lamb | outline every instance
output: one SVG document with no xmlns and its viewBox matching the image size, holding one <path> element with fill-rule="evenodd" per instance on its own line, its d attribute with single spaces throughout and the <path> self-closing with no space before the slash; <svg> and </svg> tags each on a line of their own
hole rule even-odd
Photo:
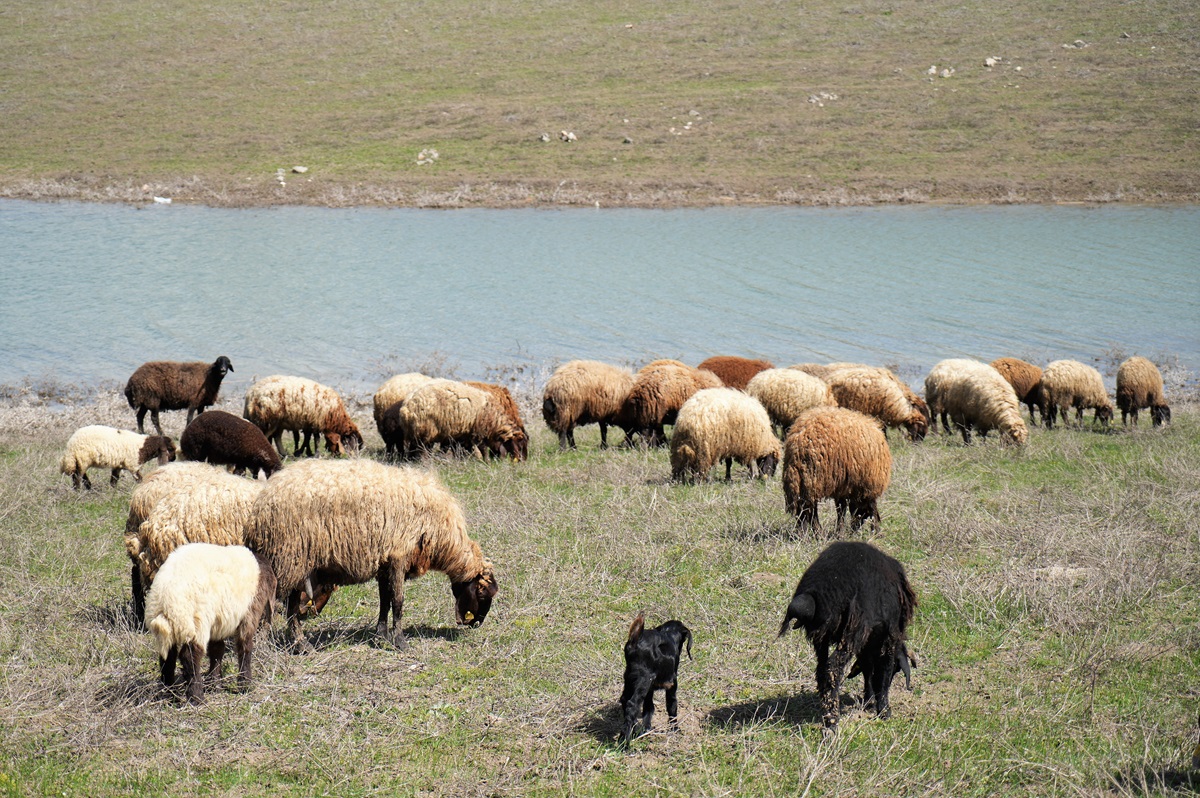
<svg viewBox="0 0 1200 798">
<path fill-rule="evenodd" d="M 196 417 L 185 429 L 180 439 L 180 449 L 184 457 L 190 460 L 207 462 L 216 465 L 233 466 L 234 475 L 243 475 L 248 469 L 255 477 L 261 472 L 268 478 L 283 467 L 280 457 L 260 428 L 254 424 L 233 414 L 219 410 L 213 410 Z"/>
<path fill-rule="evenodd" d="M 275 375 L 263 379 L 253 384 L 247 392 L 244 404 L 243 417 L 258 426 L 275 445 L 279 455 L 283 458 L 282 431 L 292 429 L 293 435 L 304 432 L 304 443 L 294 451 L 313 454 L 309 447 L 310 436 L 314 433 L 325 435 L 327 448 L 332 454 L 341 455 L 347 448 L 354 450 L 361 448 L 363 441 L 361 433 L 349 415 L 341 398 L 332 388 L 302 377 Z"/>
<path fill-rule="evenodd" d="M 837 402 L 829 386 L 820 378 L 798 370 L 788 369 L 767 369 L 755 375 L 747 385 L 746 392 L 758 400 L 766 410 L 772 423 L 781 429 L 781 437 L 801 413 L 813 407 L 836 406 Z"/>
<path fill-rule="evenodd" d="M 892 459 L 886 440 L 876 420 L 860 412 L 844 408 L 817 407 L 802 413 L 789 430 L 784 446 L 782 479 L 786 510 L 796 517 L 799 528 L 809 527 L 814 534 L 820 532 L 817 504 L 826 497 L 834 500 L 837 514 L 837 532 L 841 534 L 847 508 L 852 514 L 851 530 L 857 530 L 869 517 L 876 532 L 882 523 L 876 502 L 889 485 Z"/>
<path fill-rule="evenodd" d="M 572 360 L 560 366 L 551 376 L 544 387 L 542 409 L 543 418 L 550 429 L 558 434 L 561 449 L 576 448 L 573 432 L 575 427 L 595 423 L 599 424 L 602 448 L 607 448 L 607 426 L 616 423 L 623 404 L 633 386 L 634 378 L 628 370 L 597 361 L 585 360 Z"/>
<path fill-rule="evenodd" d="M 836 369 L 828 376 L 827 381 L 839 406 L 859 411 L 876 418 L 886 427 L 904 427 L 912 441 L 921 441 L 927 433 L 929 425 L 929 412 L 889 369 L 866 366 L 851 366 Z"/>
<path fill-rule="evenodd" d="M 1153 426 L 1157 427 L 1170 421 L 1171 417 L 1170 409 L 1164 398 L 1163 378 L 1156 365 L 1145 357 L 1133 356 L 1122 362 L 1119 367 L 1116 378 L 1116 403 L 1122 414 L 1122 424 L 1127 424 L 1127 417 L 1131 415 L 1134 426 L 1137 425 L 1139 408 L 1150 407 Z"/>
<path fill-rule="evenodd" d="M 1072 407 L 1076 409 L 1076 422 L 1081 426 L 1084 409 L 1095 408 L 1094 420 L 1106 427 L 1113 417 L 1113 407 L 1103 383 L 1103 378 L 1095 368 L 1073 360 L 1058 360 L 1051 363 L 1044 369 L 1042 383 L 1048 410 L 1045 422 L 1047 429 L 1052 428 L 1056 415 L 1061 412 L 1064 425 L 1068 423 L 1067 412 Z"/>
<path fill-rule="evenodd" d="M 465 381 L 465 384 L 483 391 L 489 395 L 489 404 L 494 404 L 496 408 L 500 410 L 513 428 L 518 431 L 513 442 L 516 450 L 512 457 L 519 461 L 527 459 L 528 453 L 528 437 L 525 426 L 518 407 L 509 390 L 501 385 L 476 381 Z"/>
<path fill-rule="evenodd" d="M 359 584 L 375 578 L 379 586 L 380 610 L 375 632 L 382 638 L 386 636 L 389 607 L 393 618 L 391 641 L 398 648 L 405 648 L 402 620 L 405 579 L 416 579 L 432 568 L 448 575 L 456 604 L 457 624 L 478 626 L 485 620 L 498 589 L 493 566 L 482 554 L 479 545 L 467 535 L 465 518 L 458 502 L 433 474 L 409 467 L 392 467 L 365 459 L 304 461 L 289 467 L 270 479 L 255 502 L 246 531 L 246 545 L 266 558 L 277 573 L 279 596 L 286 596 L 289 630 L 297 648 L 310 649 L 300 627 L 301 588 L 307 581 L 334 584 Z"/>
<path fill-rule="evenodd" d="M 200 658 L 207 651 L 210 665 L 207 676 L 219 675 L 227 638 L 233 637 L 239 665 L 239 687 L 243 692 L 250 687 L 254 638 L 261 620 L 269 624 L 273 613 L 276 578 L 269 563 L 242 546 L 221 546 L 204 543 L 190 543 L 172 552 L 163 565 L 147 599 L 148 628 L 154 639 L 159 658 L 162 682 L 166 686 L 174 685 L 176 657 L 181 659 L 187 699 L 194 705 L 203 701 L 204 679 L 200 672 Z"/>
<path fill-rule="evenodd" d="M 1034 420 L 1035 407 L 1044 419 L 1046 414 L 1045 398 L 1041 382 L 1043 372 L 1041 368 L 1031 363 L 1013 357 L 1001 357 L 991 362 L 991 366 L 996 369 L 1013 388 L 1019 403 L 1024 403 L 1029 411 L 1031 424 Z"/>
<path fill-rule="evenodd" d="M 141 481 L 140 467 L 153 458 L 161 465 L 176 459 L 175 445 L 169 437 L 158 435 L 145 435 L 101 425 L 90 425 L 77 429 L 68 439 L 65 451 L 60 460 L 60 472 L 72 476 L 74 489 L 79 491 L 81 484 L 89 491 L 92 487 L 87 472 L 90 468 L 106 468 L 111 470 L 110 484 L 114 487 L 118 484 L 121 470 L 128 470 L 136 481 Z"/>
<path fill-rule="evenodd" d="M 670 455 L 673 480 L 707 479 L 711 467 L 722 458 L 725 462 L 726 481 L 730 480 L 733 461 L 749 467 L 752 477 L 757 470 L 763 477 L 773 476 L 781 455 L 781 446 L 771 427 L 770 417 L 758 400 L 734 388 L 708 388 L 696 392 L 680 408 L 670 443 Z"/>
<path fill-rule="evenodd" d="M 520 460 L 527 445 L 527 437 L 522 429 L 514 424 L 487 392 L 458 381 L 438 379 L 424 385 L 413 392 L 398 411 L 406 456 L 412 456 L 419 450 L 427 450 L 439 445 L 444 449 L 464 448 L 485 451 L 502 456 L 507 455 Z"/>
<path fill-rule="evenodd" d="M 678 667 L 685 645 L 690 660 L 692 635 L 689 629 L 678 620 L 672 620 L 652 629 L 644 629 L 644 616 L 640 613 L 632 623 L 624 650 L 626 664 L 623 690 L 620 701 L 625 718 L 620 744 L 628 746 L 638 719 L 639 706 L 644 733 L 650 732 L 654 710 L 653 694 L 655 690 L 664 689 L 670 728 L 678 729 L 677 710 Z"/>
<path fill-rule="evenodd" d="M 626 444 L 631 444 L 633 435 L 638 434 L 648 446 L 661 446 L 666 443 L 665 424 L 674 424 L 677 413 L 687 399 L 700 389 L 722 387 L 721 379 L 711 372 L 690 367 L 676 360 L 656 360 L 642 368 L 635 377 L 633 385 L 623 404 L 618 421 L 626 430 Z"/>
<path fill-rule="evenodd" d="M 936 364 L 925 379 L 925 392 L 932 411 L 940 416 L 944 432 L 950 435 L 950 419 L 961 433 L 965 444 L 970 444 L 971 428 L 978 430 L 981 437 L 985 437 L 993 428 L 1000 431 L 1002 443 L 1024 445 L 1028 439 L 1028 429 L 1021 416 L 1016 393 L 1010 383 L 993 366 L 969 359 L 947 359 Z"/>
<path fill-rule="evenodd" d="M 906 648 L 906 631 L 918 602 L 901 563 L 865 542 L 837 541 L 826 548 L 802 575 L 779 631 L 780 638 L 791 628 L 803 627 L 817 657 L 816 676 L 824 728 L 835 733 L 840 714 L 839 697 L 844 671 L 852 655 L 858 659 L 851 674 L 862 672 L 864 683 L 864 708 L 883 718 L 890 716 L 889 691 L 898 666 L 910 678 L 910 667 L 917 663 Z"/>
<path fill-rule="evenodd" d="M 144 433 L 143 421 L 148 410 L 159 436 L 163 434 L 158 413 L 162 410 L 188 409 L 187 423 L 191 422 L 194 416 L 217 402 L 220 385 L 226 373 L 234 371 L 230 359 L 223 355 L 210 364 L 198 362 L 152 361 L 140 365 L 127 381 L 124 392 L 130 407 L 136 411 L 138 433 Z"/>
<path fill-rule="evenodd" d="M 748 382 L 761 371 L 775 368 L 771 361 L 731 356 L 713 356 L 705 360 L 698 365 L 698 369 L 710 371 L 718 376 L 727 387 L 745 390 Z"/>
</svg>

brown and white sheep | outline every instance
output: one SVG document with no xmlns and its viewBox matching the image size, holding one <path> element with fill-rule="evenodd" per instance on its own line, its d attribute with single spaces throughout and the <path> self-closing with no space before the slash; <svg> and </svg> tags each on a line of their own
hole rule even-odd
<svg viewBox="0 0 1200 798">
<path fill-rule="evenodd" d="M 286 430 L 304 434 L 304 444 L 296 449 L 312 455 L 309 445 L 311 435 L 325 435 L 327 448 L 332 454 L 341 455 L 346 449 L 355 450 L 362 447 L 363 439 L 361 433 L 350 416 L 341 397 L 333 389 L 307 378 L 292 376 L 274 375 L 258 381 L 248 389 L 244 402 L 243 417 L 258 426 L 275 445 L 281 457 L 285 455 L 281 434 Z"/>
<path fill-rule="evenodd" d="M 929 410 L 889 369 L 867 366 L 849 366 L 842 368 L 835 368 L 826 379 L 839 406 L 859 411 L 875 418 L 885 427 L 904 427 L 912 441 L 920 441 L 926 436 L 929 426 Z"/>
<path fill-rule="evenodd" d="M 399 416 L 406 457 L 439 446 L 444 450 L 463 449 L 522 459 L 528 440 L 523 429 L 515 425 L 490 393 L 459 381 L 436 379 L 416 389 L 400 407 Z"/>
<path fill-rule="evenodd" d="M 1076 409 L 1076 422 L 1081 426 L 1084 409 L 1095 408 L 1094 420 L 1106 427 L 1113 417 L 1113 408 L 1099 371 L 1092 367 L 1074 360 L 1055 360 L 1043 370 L 1042 386 L 1046 399 L 1048 414 L 1045 418 L 1046 427 L 1051 429 L 1057 414 L 1061 413 L 1064 425 L 1068 424 L 1068 409 Z"/>
<path fill-rule="evenodd" d="M 163 434 L 158 413 L 163 410 L 188 409 L 187 423 L 191 422 L 194 416 L 217 402 L 220 386 L 225 374 L 234 370 L 229 358 L 222 355 L 212 363 L 194 362 L 154 361 L 145 363 L 137 368 L 126 383 L 124 393 L 131 408 L 135 410 L 139 434 L 144 432 L 144 418 L 148 410 L 159 436 Z"/>
<path fill-rule="evenodd" d="M 771 427 L 771 422 L 766 411 L 758 400 L 735 388 L 711 388 L 698 391 L 686 401 L 679 411 L 670 444 L 670 456 L 673 479 L 683 481 L 706 480 L 713 465 L 724 459 L 726 480 L 730 480 L 733 460 L 748 467 L 752 477 L 756 472 L 765 477 L 773 475 L 781 455 L 781 446 Z"/>
<path fill-rule="evenodd" d="M 169 437 L 158 435 L 145 435 L 102 425 L 90 425 L 77 429 L 68 439 L 65 451 L 60 460 L 60 473 L 71 475 L 76 491 L 82 486 L 90 490 L 91 484 L 86 472 L 91 468 L 105 468 L 111 470 L 110 484 L 116 487 L 122 470 L 128 470 L 136 481 L 141 481 L 140 467 L 154 458 L 161 465 L 176 459 L 176 447 Z"/>
<path fill-rule="evenodd" d="M 483 623 L 498 588 L 492 564 L 483 557 L 479 545 L 467 535 L 465 517 L 458 502 L 434 475 L 412 467 L 394 467 L 363 459 L 305 461 L 289 467 L 268 481 L 254 505 L 245 544 L 268 559 L 277 574 L 279 595 L 287 597 L 289 628 L 297 647 L 307 647 L 299 622 L 300 589 L 308 580 L 336 584 L 359 584 L 375 578 L 379 586 L 380 610 L 376 630 L 380 637 L 386 636 L 389 610 L 393 620 L 391 640 L 399 648 L 405 647 L 402 622 L 405 580 L 417 578 L 432 569 L 448 575 L 456 602 L 456 621 L 462 625 Z"/>
<path fill-rule="evenodd" d="M 501 385 L 477 381 L 465 381 L 465 384 L 483 391 L 489 395 L 489 402 L 501 411 L 517 432 L 513 444 L 516 450 L 513 456 L 518 460 L 526 460 L 528 455 L 528 434 L 518 406 L 508 389 Z"/>
<path fill-rule="evenodd" d="M 656 360 L 644 367 L 635 375 L 634 383 L 619 415 L 619 423 L 626 431 L 626 444 L 632 443 L 633 435 L 640 435 L 648 446 L 663 446 L 666 442 L 665 425 L 674 424 L 677 413 L 687 399 L 699 390 L 724 386 L 720 378 L 711 372 L 690 367 L 676 360 Z"/>
<path fill-rule="evenodd" d="M 727 387 L 745 390 L 747 384 L 755 375 L 764 370 L 775 368 L 771 361 L 733 356 L 713 356 L 698 364 L 697 368 L 709 371 L 717 375 Z"/>
<path fill-rule="evenodd" d="M 990 430 L 998 430 L 1004 443 L 1023 445 L 1028 441 L 1028 429 L 1021 416 L 1016 393 L 1010 383 L 994 367 L 976 360 L 966 359 L 947 359 L 936 364 L 925 379 L 925 392 L 931 411 L 940 416 L 944 433 L 950 434 L 949 421 L 953 422 L 962 435 L 965 443 L 970 443 L 970 433 L 973 428 L 984 438 Z"/>
<path fill-rule="evenodd" d="M 1001 357 L 991 362 L 991 366 L 996 369 L 1013 388 L 1019 403 L 1023 403 L 1027 406 L 1030 416 L 1030 423 L 1034 422 L 1034 409 L 1039 412 L 1044 420 L 1046 413 L 1044 395 L 1041 382 L 1043 372 L 1040 367 L 1017 358 Z"/>
<path fill-rule="evenodd" d="M 781 438 L 800 414 L 813 407 L 836 406 L 837 402 L 828 384 L 818 377 L 796 369 L 766 369 L 752 377 L 746 388 L 746 392 L 758 400 L 764 407 L 772 423 L 779 427 Z"/>
<path fill-rule="evenodd" d="M 601 448 L 607 448 L 607 426 L 616 424 L 623 404 L 633 386 L 634 378 L 629 370 L 605 363 L 591 360 L 572 360 L 557 368 L 546 383 L 543 392 L 542 415 L 548 427 L 559 436 L 560 449 L 576 448 L 573 432 L 576 427 L 594 423 L 600 424 Z"/>
<path fill-rule="evenodd" d="M 1116 403 L 1121 412 L 1123 425 L 1127 423 L 1127 417 L 1132 416 L 1133 425 L 1137 425 L 1139 409 L 1149 407 L 1154 427 L 1170 421 L 1171 415 L 1170 409 L 1165 399 L 1162 374 L 1154 363 L 1142 356 L 1132 356 L 1121 363 L 1118 369 L 1116 379 Z"/>
<path fill-rule="evenodd" d="M 880 529 L 881 519 L 877 502 L 890 483 L 892 457 L 882 430 L 875 418 L 850 409 L 819 407 L 803 412 L 791 427 L 784 444 L 782 479 L 786 510 L 797 518 L 798 527 L 819 532 L 818 502 L 828 498 L 834 500 L 837 514 L 837 533 L 842 531 L 847 508 L 852 516 L 851 529 L 855 530 L 869 518 L 875 530 Z"/>
<path fill-rule="evenodd" d="M 186 459 L 218 465 L 232 466 L 234 475 L 240 475 L 249 469 L 253 477 L 261 473 L 268 478 L 282 467 L 281 458 L 258 426 L 236 415 L 220 410 L 211 410 L 195 418 L 185 429 L 180 438 L 180 450 Z"/>
</svg>

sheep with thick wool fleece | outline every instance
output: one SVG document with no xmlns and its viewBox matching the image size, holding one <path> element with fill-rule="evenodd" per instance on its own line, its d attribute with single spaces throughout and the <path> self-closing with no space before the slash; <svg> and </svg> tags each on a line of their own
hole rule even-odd
<svg viewBox="0 0 1200 798">
<path fill-rule="evenodd" d="M 765 409 L 772 423 L 781 429 L 781 435 L 786 435 L 788 429 L 800 414 L 813 407 L 836 406 L 837 402 L 828 384 L 818 377 L 799 370 L 786 368 L 782 369 L 767 369 L 755 375 L 746 386 L 746 393 L 758 400 Z"/>
<path fill-rule="evenodd" d="M 209 462 L 214 465 L 232 466 L 234 475 L 240 475 L 248 469 L 255 478 L 260 472 L 267 478 L 282 468 L 282 459 L 258 426 L 240 417 L 222 410 L 211 410 L 193 419 L 184 430 L 180 438 L 180 451 L 188 460 Z"/>
<path fill-rule="evenodd" d="M 359 584 L 375 578 L 379 586 L 380 610 L 376 631 L 380 637 L 386 636 L 389 609 L 393 617 L 392 642 L 399 648 L 405 647 L 402 622 L 405 579 L 417 579 L 432 568 L 448 575 L 455 599 L 456 621 L 462 625 L 483 623 L 498 589 L 492 564 L 484 558 L 478 544 L 467 535 L 465 517 L 459 503 L 434 475 L 416 468 L 387 466 L 367 459 L 306 461 L 290 466 L 271 478 L 255 501 L 246 531 L 246 545 L 267 558 L 277 573 L 279 595 L 288 598 L 289 629 L 297 647 L 308 648 L 299 624 L 300 587 L 308 581 L 335 584 Z"/>
<path fill-rule="evenodd" d="M 1045 398 L 1041 383 L 1043 372 L 1041 368 L 1029 362 L 1014 357 L 1000 357 L 990 363 L 1012 386 L 1019 402 L 1026 405 L 1030 414 L 1030 422 L 1034 422 L 1034 410 L 1037 409 L 1044 419 L 1046 412 Z"/>
<path fill-rule="evenodd" d="M 436 379 L 416 389 L 400 407 L 399 417 L 406 457 L 439 445 L 446 450 L 460 448 L 521 459 L 527 442 L 524 430 L 512 421 L 489 392 L 454 380 Z"/>
<path fill-rule="evenodd" d="M 677 360 L 663 359 L 650 362 L 638 372 L 620 413 L 620 423 L 626 430 L 626 443 L 631 443 L 633 435 L 639 434 L 648 445 L 659 446 L 666 444 L 665 424 L 674 424 L 679 409 L 696 391 L 707 388 L 724 387 L 721 379 L 711 372 L 691 367 Z"/>
<path fill-rule="evenodd" d="M 274 606 L 276 579 L 269 562 L 242 546 L 222 546 L 205 543 L 190 543 L 175 550 L 163 564 L 147 598 L 147 627 L 154 638 L 163 684 L 170 687 L 175 681 L 176 657 L 182 662 L 188 700 L 195 705 L 202 702 L 204 677 L 200 674 L 200 658 L 206 651 L 210 662 L 209 674 L 219 674 L 227 638 L 234 637 L 239 666 L 239 688 L 245 690 L 250 686 L 252 653 L 258 625 L 265 620 L 269 625 Z"/>
<path fill-rule="evenodd" d="M 950 420 L 962 434 L 964 443 L 970 443 L 971 430 L 975 429 L 984 438 L 990 430 L 998 430 L 1004 443 L 1023 445 L 1028 442 L 1028 429 L 1021 415 L 1016 393 L 1010 383 L 991 365 L 979 361 L 963 358 L 942 360 L 935 365 L 925 379 L 925 392 L 931 411 L 940 417 L 944 433 L 950 434 Z"/>
<path fill-rule="evenodd" d="M 557 368 L 548 380 L 543 390 L 542 416 L 547 426 L 559 436 L 560 449 L 575 448 L 574 432 L 575 427 L 595 423 L 599 425 L 601 437 L 601 448 L 607 448 L 607 426 L 617 424 L 623 404 L 633 386 L 634 376 L 629 370 L 603 362 L 590 360 L 572 360 Z"/>
<path fill-rule="evenodd" d="M 1113 417 L 1113 406 L 1098 370 L 1078 361 L 1065 359 L 1053 361 L 1043 370 L 1042 387 L 1046 400 L 1048 411 L 1045 421 L 1046 428 L 1052 428 L 1056 415 L 1061 412 L 1064 425 L 1068 423 L 1068 409 L 1076 409 L 1076 422 L 1081 425 L 1084 409 L 1095 408 L 1094 419 L 1106 427 Z"/>
<path fill-rule="evenodd" d="M 510 391 L 504 386 L 498 384 L 467 380 L 464 384 L 480 389 L 489 395 L 489 404 L 493 404 L 501 411 L 511 427 L 517 431 L 513 444 L 516 450 L 514 454 L 515 459 L 520 460 L 526 459 L 528 454 L 528 435 L 519 408 Z"/>
<path fill-rule="evenodd" d="M 1158 426 L 1170 421 L 1171 416 L 1170 409 L 1165 399 L 1162 374 L 1154 363 L 1142 356 L 1132 356 L 1121 363 L 1118 369 L 1116 379 L 1116 403 L 1122 414 L 1122 423 L 1126 425 L 1128 416 L 1132 416 L 1133 425 L 1137 425 L 1139 408 L 1150 408 L 1153 426 Z"/>
<path fill-rule="evenodd" d="M 128 470 L 136 481 L 141 481 L 140 467 L 154 458 L 161 465 L 174 460 L 176 456 L 175 445 L 169 437 L 158 435 L 145 435 L 102 425 L 89 425 L 78 429 L 68 439 L 64 453 L 60 459 L 60 472 L 71 476 L 76 490 L 82 486 L 90 490 L 92 485 L 86 471 L 92 468 L 103 468 L 111 470 L 110 484 L 116 487 L 122 470 Z"/>
<path fill-rule="evenodd" d="M 904 427 L 913 441 L 922 440 L 929 429 L 929 413 L 906 386 L 888 369 L 868 366 L 848 366 L 834 369 L 826 379 L 839 406 L 859 411 L 875 418 L 885 427 Z"/>
<path fill-rule="evenodd" d="M 771 427 L 771 421 L 766 411 L 757 399 L 739 390 L 728 387 L 703 389 L 692 395 L 679 410 L 670 444 L 670 456 L 673 479 L 690 481 L 696 479 L 706 480 L 713 465 L 723 459 L 726 467 L 726 480 L 730 479 L 733 460 L 748 467 L 752 476 L 757 472 L 764 477 L 773 475 L 781 455 L 781 446 Z"/>
<path fill-rule="evenodd" d="M 390 378 L 382 384 L 373 396 L 373 417 L 378 426 L 384 413 L 395 404 L 403 401 L 417 388 L 435 379 L 419 372 L 409 372 L 396 375 Z"/>
<path fill-rule="evenodd" d="M 698 364 L 697 368 L 713 372 L 720 378 L 726 387 L 744 390 L 751 379 L 763 370 L 775 368 L 772 362 L 766 360 L 746 358 L 737 356 L 725 356 L 719 355 L 710 357 Z"/>
<path fill-rule="evenodd" d="M 293 434 L 304 433 L 304 443 L 300 448 L 310 455 L 309 440 L 312 434 L 325 435 L 329 451 L 334 454 L 342 454 L 345 448 L 357 449 L 361 447 L 363 440 L 361 433 L 351 418 L 340 395 L 331 388 L 309 379 L 296 376 L 274 375 L 255 382 L 248 390 L 244 402 L 243 417 L 255 424 L 273 441 L 280 456 L 284 456 L 282 434 L 284 430 L 292 430 Z"/>
</svg>

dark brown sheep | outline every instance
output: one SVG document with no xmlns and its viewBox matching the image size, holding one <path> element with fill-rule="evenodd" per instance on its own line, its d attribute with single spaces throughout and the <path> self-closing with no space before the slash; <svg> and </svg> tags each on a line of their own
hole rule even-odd
<svg viewBox="0 0 1200 798">
<path fill-rule="evenodd" d="M 713 372 L 721 379 L 725 386 L 744 391 L 750 380 L 761 371 L 774 368 L 773 364 L 767 360 L 751 359 L 734 356 L 713 356 L 700 363 L 697 368 Z"/>
<path fill-rule="evenodd" d="M 248 468 L 255 477 L 261 471 L 268 478 L 282 467 L 281 458 L 263 432 L 254 424 L 228 412 L 215 410 L 197 416 L 185 429 L 180 440 L 181 451 L 186 459 L 234 467 L 234 474 L 242 475 Z"/>
<path fill-rule="evenodd" d="M 163 434 L 158 411 L 188 409 L 187 423 L 191 422 L 194 416 L 217 402 L 220 385 L 226 373 L 234 371 L 229 358 L 223 355 L 210 364 L 198 362 L 152 361 L 139 366 L 128 380 L 124 390 L 128 403 L 136 412 L 138 431 L 144 433 L 144 420 L 147 410 L 159 435 Z"/>
</svg>

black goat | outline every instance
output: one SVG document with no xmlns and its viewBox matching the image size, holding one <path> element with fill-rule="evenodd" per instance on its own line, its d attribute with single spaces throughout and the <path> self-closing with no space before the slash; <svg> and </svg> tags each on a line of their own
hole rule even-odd
<svg viewBox="0 0 1200 798">
<path fill-rule="evenodd" d="M 641 718 L 645 733 L 650 731 L 654 711 L 653 694 L 656 689 L 665 690 L 665 700 L 671 728 L 677 728 L 677 669 L 684 647 L 691 659 L 691 631 L 678 620 L 671 620 L 653 629 L 644 629 L 644 617 L 640 613 L 632 623 L 624 650 L 626 665 L 624 676 L 624 687 L 620 701 L 624 714 L 624 724 L 621 740 L 622 745 L 628 746 L 638 719 L 638 708 L 642 709 Z"/>
<path fill-rule="evenodd" d="M 911 689 L 910 666 L 917 663 L 905 646 L 906 630 L 918 602 L 900 563 L 871 545 L 854 541 L 839 541 L 826 548 L 802 575 L 778 634 L 782 636 L 791 628 L 803 627 L 817 657 L 816 677 L 824 727 L 835 731 L 839 715 L 839 696 L 844 670 L 852 657 L 858 657 L 850 676 L 862 673 L 864 681 L 864 707 L 885 718 L 890 712 L 888 697 L 891 683 L 898 669 L 904 673 Z"/>
</svg>

